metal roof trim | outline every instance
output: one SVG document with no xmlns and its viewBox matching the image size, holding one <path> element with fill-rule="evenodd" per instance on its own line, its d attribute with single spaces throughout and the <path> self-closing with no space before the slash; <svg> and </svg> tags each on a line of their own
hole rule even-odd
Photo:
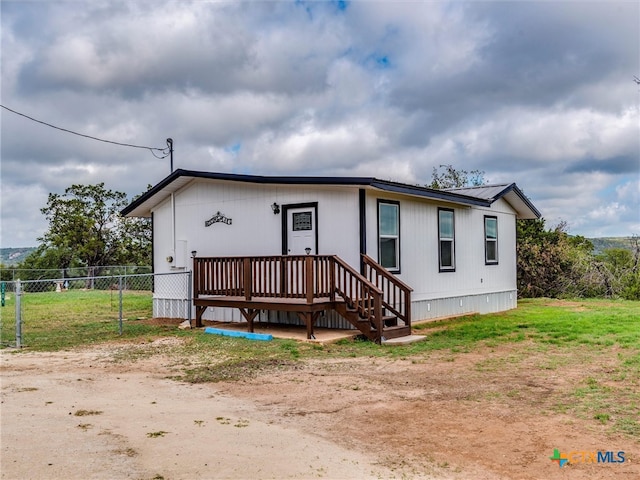
<svg viewBox="0 0 640 480">
<path fill-rule="evenodd" d="M 185 177 L 196 179 L 205 179 L 263 184 L 304 185 L 332 185 L 355 186 L 367 186 L 378 190 L 467 205 L 484 206 L 490 206 L 496 199 L 486 199 L 456 191 L 438 190 L 416 185 L 411 185 L 379 179 L 372 177 L 317 177 L 295 176 L 261 176 L 242 174 L 208 172 L 177 169 L 122 210 L 121 214 L 125 217 L 141 207 L 160 192 L 172 193 L 183 187 L 187 183 L 181 182 L 175 183 L 178 178 Z M 501 192 L 499 198 L 515 188 L 518 194 L 532 211 L 540 215 L 530 202 L 514 184 L 510 184 L 507 188 Z"/>
<path fill-rule="evenodd" d="M 385 191 L 409 195 L 418 196 L 425 198 L 433 199 L 478 206 L 488 206 L 491 204 L 485 200 L 453 192 L 449 192 L 442 190 L 431 189 L 427 187 L 415 186 L 385 181 L 375 179 L 371 186 L 379 189 Z"/>
<path fill-rule="evenodd" d="M 497 184 L 483 185 L 471 187 L 466 187 L 447 190 L 449 191 L 461 193 L 462 192 L 469 192 L 473 190 L 483 191 L 481 190 L 501 189 L 491 197 L 483 197 L 492 203 L 503 197 L 504 197 L 512 193 L 525 205 L 536 218 L 540 218 L 541 214 L 520 188 L 514 182 L 509 184 Z M 467 193 L 467 195 L 474 196 L 473 194 Z M 476 196 L 476 198 L 484 198 L 482 197 Z"/>
</svg>

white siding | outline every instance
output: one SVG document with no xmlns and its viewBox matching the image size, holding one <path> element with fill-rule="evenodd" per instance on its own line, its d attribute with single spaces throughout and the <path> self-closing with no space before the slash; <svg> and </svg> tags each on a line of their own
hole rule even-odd
<svg viewBox="0 0 640 480">
<path fill-rule="evenodd" d="M 283 217 L 282 206 L 306 203 L 318 203 L 318 254 L 338 254 L 348 262 L 358 264 L 359 258 L 358 188 L 337 188 L 317 186 L 283 186 L 200 180 L 194 182 L 175 194 L 176 243 L 183 241 L 187 252 L 196 251 L 198 256 L 271 255 L 279 255 L 282 251 L 282 227 Z M 156 272 L 169 271 L 171 266 L 165 260 L 168 255 L 177 256 L 172 244 L 171 219 L 171 205 L 168 201 L 154 209 L 154 237 L 156 256 Z M 233 224 L 216 223 L 206 228 L 205 222 L 218 212 L 231 219 Z M 270 206 L 275 202 L 281 206 L 281 213 L 275 216 Z"/>
<path fill-rule="evenodd" d="M 196 180 L 175 194 L 175 248 L 173 242 L 171 203 L 170 198 L 154 208 L 154 271 L 158 273 L 180 270 L 177 266 L 184 252 L 197 251 L 197 256 L 278 255 L 282 253 L 283 205 L 317 203 L 318 227 L 318 254 L 336 254 L 355 267 L 359 267 L 359 219 L 358 188 L 344 188 L 325 186 L 281 186 L 205 180 Z M 236 309 L 208 308 L 203 318 L 211 320 L 238 321 L 244 319 Z M 171 296 L 157 290 L 153 304 L 169 312 L 177 312 L 175 303 L 162 303 Z M 205 222 L 218 212 L 232 219 L 231 225 L 216 223 L 206 228 Z M 280 205 L 281 211 L 277 216 L 273 212 L 271 206 L 275 201 Z M 175 257 L 171 264 L 165 259 L 169 256 Z M 190 262 L 187 258 L 186 269 L 190 269 Z"/>
<path fill-rule="evenodd" d="M 378 259 L 377 234 L 377 199 L 400 200 L 400 218 L 401 236 L 400 241 L 401 271 L 398 277 L 414 289 L 412 296 L 413 302 L 432 299 L 484 294 L 493 292 L 514 291 L 516 286 L 515 229 L 515 216 L 506 202 L 500 200 L 494 203 L 494 208 L 463 207 L 392 195 L 383 195 L 377 193 L 367 197 L 367 252 L 373 259 Z M 440 272 L 438 252 L 438 206 L 453 209 L 455 213 L 455 272 Z M 498 216 L 498 237 L 499 263 L 495 265 L 485 265 L 484 238 L 484 215 Z"/>
<path fill-rule="evenodd" d="M 154 263 L 153 267 L 155 272 L 160 273 L 164 273 L 170 271 L 171 264 L 166 260 L 168 256 L 173 256 L 172 231 L 171 225 L 172 221 L 170 200 L 167 200 L 159 205 L 153 212 L 153 242 L 154 254 L 153 259 Z"/>
<path fill-rule="evenodd" d="M 515 308 L 516 302 L 515 213 L 506 201 L 498 200 L 489 208 L 467 207 L 371 190 L 366 191 L 367 254 L 378 260 L 377 199 L 400 202 L 400 278 L 413 288 L 413 320 L 472 312 L 489 312 Z M 198 256 L 277 255 L 282 253 L 284 205 L 318 203 L 318 254 L 336 254 L 359 271 L 359 190 L 357 186 L 339 187 L 311 185 L 305 186 L 266 185 L 205 179 L 196 179 L 175 194 L 175 236 L 172 229 L 173 221 L 171 198 L 154 207 L 154 270 L 160 273 L 176 270 L 177 263 L 195 249 Z M 456 270 L 452 272 L 438 272 L 438 206 L 454 209 L 455 215 L 455 254 Z M 498 217 L 498 265 L 485 265 L 484 239 L 484 215 Z M 185 310 L 168 292 L 157 288 L 154 297 L 154 310 L 171 314 Z M 242 317 L 236 309 L 207 309 L 203 318 L 230 321 L 241 321 Z M 231 225 L 218 222 L 206 228 L 205 222 L 218 212 L 231 219 Z M 319 325 L 347 325 L 332 315 L 319 320 Z M 262 321 L 286 318 L 281 314 L 260 315 Z M 270 206 L 275 202 L 280 205 L 281 213 L 275 216 Z M 188 257 L 184 269 L 191 269 Z M 166 261 L 167 256 L 175 257 L 172 263 Z"/>
</svg>

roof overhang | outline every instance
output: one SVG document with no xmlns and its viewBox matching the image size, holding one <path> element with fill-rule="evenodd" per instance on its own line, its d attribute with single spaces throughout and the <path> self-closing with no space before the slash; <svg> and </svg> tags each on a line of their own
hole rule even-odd
<svg viewBox="0 0 640 480">
<path fill-rule="evenodd" d="M 473 187 L 466 187 L 446 190 L 450 192 L 454 192 L 482 199 L 492 204 L 496 201 L 502 198 L 509 203 L 509 204 L 516 212 L 518 219 L 536 219 L 541 217 L 540 213 L 526 195 L 519 189 L 515 183 L 510 184 L 490 185 L 484 185 Z"/>
<path fill-rule="evenodd" d="M 518 218 L 537 218 L 541 216 L 514 183 L 499 192 L 500 196 L 496 198 L 484 198 L 480 196 L 468 193 L 466 189 L 450 190 L 437 190 L 415 185 L 411 185 L 377 179 L 372 177 L 314 177 L 292 176 L 261 176 L 195 171 L 178 169 L 135 200 L 121 211 L 122 216 L 139 217 L 150 217 L 153 209 L 160 203 L 192 182 L 201 179 L 274 185 L 300 185 L 349 186 L 374 189 L 382 191 L 469 206 L 489 206 L 496 200 L 504 196 L 518 213 Z"/>
<path fill-rule="evenodd" d="M 541 217 L 541 214 L 532 203 L 517 186 L 514 182 L 506 191 L 501 194 L 498 198 L 503 198 L 516 210 L 518 219 L 537 219 Z"/>
</svg>

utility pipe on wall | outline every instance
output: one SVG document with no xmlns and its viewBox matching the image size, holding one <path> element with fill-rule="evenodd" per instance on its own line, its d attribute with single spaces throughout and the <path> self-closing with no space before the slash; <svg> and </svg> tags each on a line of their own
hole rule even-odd
<svg viewBox="0 0 640 480">
<path fill-rule="evenodd" d="M 174 194 L 172 191 L 171 196 L 171 223 L 172 239 L 171 244 L 172 254 L 171 252 L 172 260 L 172 265 L 175 261 L 176 257 L 176 222 L 175 205 L 175 201 Z"/>
</svg>

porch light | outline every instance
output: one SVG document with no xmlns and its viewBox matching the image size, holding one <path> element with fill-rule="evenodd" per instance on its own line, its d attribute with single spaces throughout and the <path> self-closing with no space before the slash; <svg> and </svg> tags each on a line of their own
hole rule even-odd
<svg viewBox="0 0 640 480">
<path fill-rule="evenodd" d="M 278 205 L 275 201 L 271 206 L 273 213 L 276 215 L 280 213 L 280 205 Z"/>
<path fill-rule="evenodd" d="M 311 248 L 310 247 L 306 247 L 305 250 L 306 254 L 309 255 L 311 251 Z"/>
<path fill-rule="evenodd" d="M 191 254 L 192 258 L 195 258 L 197 254 L 197 252 L 198 251 L 195 250 L 191 251 Z"/>
</svg>

